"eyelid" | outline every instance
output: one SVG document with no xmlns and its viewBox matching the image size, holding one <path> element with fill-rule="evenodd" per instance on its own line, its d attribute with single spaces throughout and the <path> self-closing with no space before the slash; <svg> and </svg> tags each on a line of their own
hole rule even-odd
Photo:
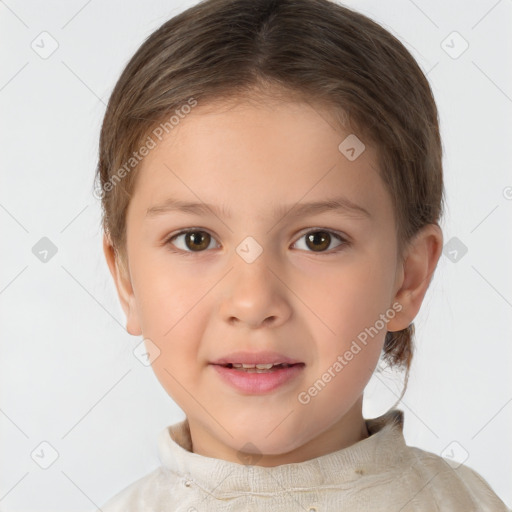
<svg viewBox="0 0 512 512">
<path fill-rule="evenodd" d="M 337 247 L 328 251 L 321 251 L 317 252 L 313 251 L 305 251 L 313 254 L 324 255 L 329 255 L 334 254 L 339 251 L 339 247 L 350 245 L 351 243 L 348 236 L 334 229 L 322 227 L 310 227 L 299 230 L 299 234 L 296 238 L 292 245 L 294 245 L 305 235 L 309 233 L 320 232 L 326 232 L 334 236 L 340 243 Z M 198 227 L 191 227 L 182 229 L 166 237 L 164 241 L 164 246 L 173 245 L 171 241 L 179 236 L 192 232 L 203 232 L 207 233 L 216 241 L 217 241 L 216 237 L 207 229 Z M 192 255 L 210 252 L 208 250 L 198 251 L 186 251 L 176 248 L 169 249 L 173 252 L 185 255 Z"/>
</svg>

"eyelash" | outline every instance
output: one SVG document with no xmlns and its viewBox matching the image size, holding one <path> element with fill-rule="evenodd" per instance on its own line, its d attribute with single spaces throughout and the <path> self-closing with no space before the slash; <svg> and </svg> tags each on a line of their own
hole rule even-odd
<svg viewBox="0 0 512 512">
<path fill-rule="evenodd" d="M 323 232 L 331 235 L 339 241 L 340 245 L 333 250 L 327 251 L 321 251 L 317 252 L 313 251 L 305 251 L 313 254 L 324 255 L 331 255 L 340 252 L 345 247 L 349 246 L 350 242 L 340 234 L 331 230 L 323 228 L 312 228 L 301 235 L 294 244 L 306 235 L 313 233 Z M 193 232 L 194 233 L 208 233 L 214 240 L 214 237 L 208 231 L 198 228 L 188 228 L 172 235 L 165 240 L 164 245 L 168 247 L 171 252 L 187 256 L 197 255 L 208 251 L 206 249 L 202 251 L 192 251 L 173 248 L 172 241 L 180 236 Z"/>
</svg>

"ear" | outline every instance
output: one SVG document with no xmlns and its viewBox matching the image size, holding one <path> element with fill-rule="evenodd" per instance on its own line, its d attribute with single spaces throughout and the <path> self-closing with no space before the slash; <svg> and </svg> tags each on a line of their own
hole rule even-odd
<svg viewBox="0 0 512 512">
<path fill-rule="evenodd" d="M 412 323 L 420 308 L 442 251 L 443 243 L 443 236 L 441 228 L 436 224 L 428 224 L 418 232 L 406 248 L 403 260 L 398 263 L 395 285 L 395 293 L 394 302 L 401 304 L 401 310 L 387 323 L 387 330 L 392 332 L 405 329 Z"/>
<path fill-rule="evenodd" d="M 110 241 L 108 236 L 104 233 L 103 240 L 103 249 L 110 272 L 114 280 L 118 295 L 123 309 L 127 319 L 127 324 L 126 329 L 128 333 L 135 336 L 140 336 L 142 332 L 137 312 L 135 299 L 131 283 L 128 269 L 115 250 Z"/>
</svg>

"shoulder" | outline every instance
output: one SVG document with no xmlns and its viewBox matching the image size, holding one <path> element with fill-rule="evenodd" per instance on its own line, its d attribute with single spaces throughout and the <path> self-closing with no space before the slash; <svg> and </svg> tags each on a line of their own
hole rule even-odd
<svg viewBox="0 0 512 512">
<path fill-rule="evenodd" d="M 173 477 L 166 468 L 160 466 L 148 474 L 130 484 L 109 499 L 100 509 L 103 512 L 138 512 L 142 510 L 149 510 L 160 504 L 160 501 L 174 495 L 174 485 L 177 479 Z M 162 497 L 162 491 L 167 495 Z"/>
<path fill-rule="evenodd" d="M 410 469 L 405 477 L 408 482 L 407 488 L 419 490 L 417 495 L 411 496 L 411 503 L 429 502 L 438 506 L 440 510 L 471 510 L 501 512 L 511 512 L 495 493 L 485 479 L 469 466 L 462 464 L 457 464 L 433 453 L 414 447 L 407 446 Z M 414 505 L 410 510 L 415 510 Z"/>
</svg>

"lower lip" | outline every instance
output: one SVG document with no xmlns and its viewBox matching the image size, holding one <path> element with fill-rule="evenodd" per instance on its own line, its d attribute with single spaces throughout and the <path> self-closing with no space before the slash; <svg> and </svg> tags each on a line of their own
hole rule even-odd
<svg viewBox="0 0 512 512">
<path fill-rule="evenodd" d="M 215 369 L 224 380 L 238 390 L 246 393 L 255 394 L 261 394 L 270 392 L 290 381 L 301 373 L 305 365 L 303 364 L 297 364 L 292 366 L 263 373 L 250 373 L 243 371 L 218 365 L 213 365 Z"/>
</svg>

